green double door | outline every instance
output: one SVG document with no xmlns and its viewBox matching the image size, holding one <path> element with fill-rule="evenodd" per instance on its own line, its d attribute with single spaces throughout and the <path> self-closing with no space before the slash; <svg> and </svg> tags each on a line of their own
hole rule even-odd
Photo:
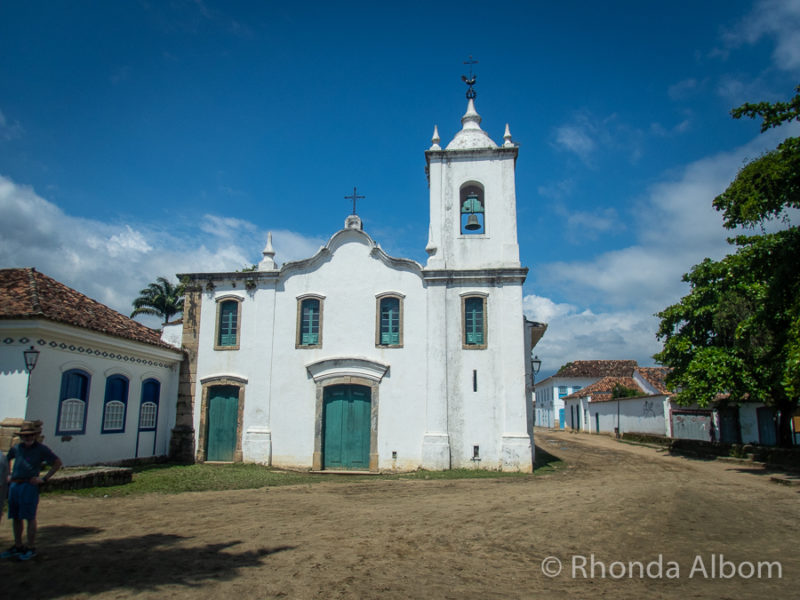
<svg viewBox="0 0 800 600">
<path fill-rule="evenodd" d="M 334 385 L 324 389 L 323 427 L 323 469 L 369 470 L 371 401 L 370 388 L 356 385 Z"/>
<path fill-rule="evenodd" d="M 206 460 L 211 461 L 233 461 L 236 447 L 238 428 L 238 420 L 239 388 L 235 386 L 214 386 L 209 389 L 208 402 L 208 426 Z"/>
</svg>

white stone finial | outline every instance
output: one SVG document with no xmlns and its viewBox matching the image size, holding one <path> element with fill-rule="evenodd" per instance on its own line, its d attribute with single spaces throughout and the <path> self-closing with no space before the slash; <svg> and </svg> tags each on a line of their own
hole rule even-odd
<svg viewBox="0 0 800 600">
<path fill-rule="evenodd" d="M 461 117 L 462 128 L 447 146 L 446 150 L 456 149 L 497 148 L 497 144 L 481 129 L 480 124 L 482 120 L 481 116 L 477 113 L 473 97 L 469 97 L 468 100 L 467 112 Z"/>
<path fill-rule="evenodd" d="M 477 113 L 473 98 L 468 98 L 468 105 L 466 113 L 463 115 L 461 120 L 462 124 L 462 129 L 467 129 L 480 130 L 480 124 L 482 120 L 481 116 Z"/>
<path fill-rule="evenodd" d="M 506 123 L 504 137 L 504 142 L 503 146 L 506 147 L 514 147 L 515 145 L 512 139 L 510 131 L 509 125 L 510 124 Z"/>
<path fill-rule="evenodd" d="M 276 264 L 274 260 L 275 251 L 272 245 L 272 234 L 270 230 L 268 234 L 266 246 L 262 252 L 263 257 L 259 264 L 259 270 L 263 271 L 276 269 Z"/>
<path fill-rule="evenodd" d="M 440 140 L 438 129 L 438 125 L 434 125 L 434 130 L 432 140 L 432 146 L 429 148 L 432 150 L 440 150 L 441 148 L 439 144 Z"/>
</svg>

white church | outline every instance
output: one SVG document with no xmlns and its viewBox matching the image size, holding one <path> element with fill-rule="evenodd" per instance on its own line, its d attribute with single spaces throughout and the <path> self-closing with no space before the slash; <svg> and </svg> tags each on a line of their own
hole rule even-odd
<svg viewBox="0 0 800 600">
<path fill-rule="evenodd" d="M 389 256 L 363 228 L 361 219 L 354 213 L 314 256 L 278 266 L 270 235 L 257 271 L 180 274 L 187 287 L 180 344 L 188 354 L 182 365 L 171 455 L 192 461 L 242 461 L 310 471 L 378 471 L 467 468 L 530 472 L 533 464 L 531 374 L 532 324 L 523 317 L 522 288 L 528 270 L 520 264 L 517 236 L 515 171 L 518 149 L 506 127 L 503 145 L 498 146 L 480 127 L 472 79 L 461 131 L 442 149 L 436 127 L 430 148 L 425 152 L 430 193 L 430 222 L 426 264 Z"/>
</svg>

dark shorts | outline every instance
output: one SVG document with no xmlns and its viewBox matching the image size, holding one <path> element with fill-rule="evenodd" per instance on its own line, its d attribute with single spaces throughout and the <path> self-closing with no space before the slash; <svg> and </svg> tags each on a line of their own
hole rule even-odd
<svg viewBox="0 0 800 600">
<path fill-rule="evenodd" d="M 28 483 L 11 482 L 9 490 L 9 505 L 8 518 L 30 520 L 35 519 L 39 500 L 39 486 Z"/>
</svg>

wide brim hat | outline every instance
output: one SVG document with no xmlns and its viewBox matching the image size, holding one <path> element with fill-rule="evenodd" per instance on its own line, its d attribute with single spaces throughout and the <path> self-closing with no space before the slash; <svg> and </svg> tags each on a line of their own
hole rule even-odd
<svg viewBox="0 0 800 600">
<path fill-rule="evenodd" d="M 19 433 L 20 436 L 25 435 L 37 435 L 41 434 L 42 429 L 40 424 L 34 423 L 36 422 L 24 421 Z"/>
</svg>

